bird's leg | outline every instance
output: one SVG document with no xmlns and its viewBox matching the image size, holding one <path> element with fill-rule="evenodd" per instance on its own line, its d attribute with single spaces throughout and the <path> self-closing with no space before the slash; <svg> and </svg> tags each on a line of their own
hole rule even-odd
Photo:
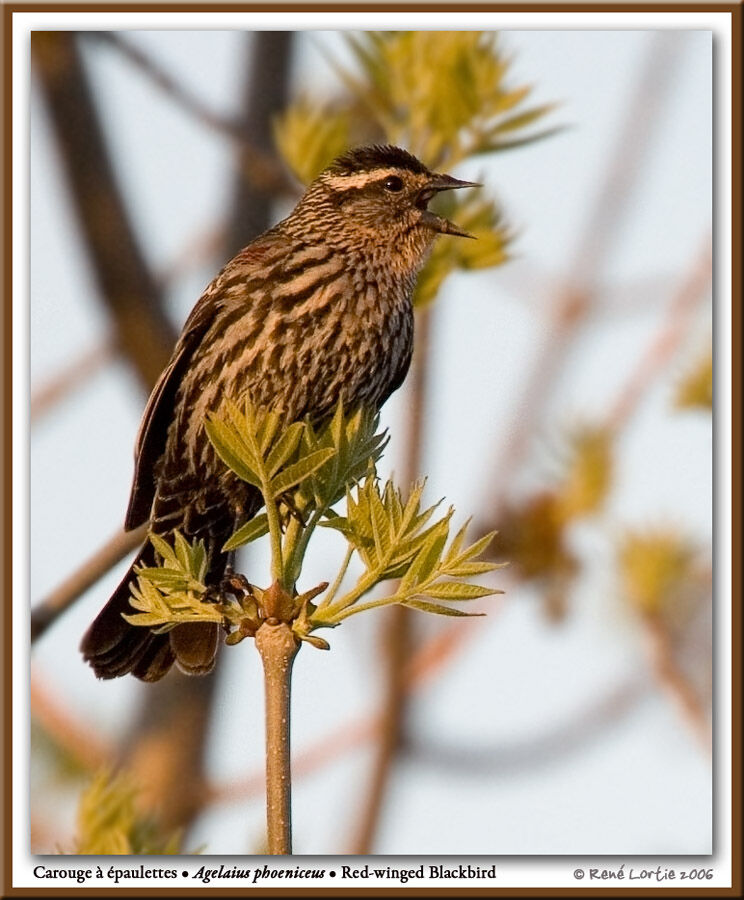
<svg viewBox="0 0 744 900">
<path fill-rule="evenodd" d="M 298 522 L 302 528 L 306 528 L 307 523 L 302 511 L 298 509 L 293 496 L 289 492 L 281 496 L 281 501 L 288 511 L 290 517 L 294 517 Z"/>
</svg>

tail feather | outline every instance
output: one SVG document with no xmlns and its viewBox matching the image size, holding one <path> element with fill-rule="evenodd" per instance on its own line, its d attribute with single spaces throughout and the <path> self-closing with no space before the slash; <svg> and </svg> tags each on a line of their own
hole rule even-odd
<svg viewBox="0 0 744 900">
<path fill-rule="evenodd" d="M 192 623 L 178 626 L 165 634 L 157 634 L 145 627 L 130 625 L 121 614 L 134 612 L 130 602 L 130 584 L 136 578 L 134 566 L 151 566 L 155 564 L 154 550 L 148 541 L 141 549 L 136 559 L 104 607 L 83 636 L 80 649 L 85 661 L 90 664 L 98 678 L 111 679 L 130 673 L 144 681 L 156 681 L 163 677 L 175 662 L 180 670 L 188 674 L 206 674 L 213 668 L 219 641 L 219 626 L 214 623 Z M 222 577 L 227 560 L 226 555 L 218 554 L 210 569 L 210 582 L 218 582 Z"/>
<path fill-rule="evenodd" d="M 138 662 L 131 667 L 131 673 L 140 680 L 147 682 L 153 682 L 159 680 L 169 671 L 175 660 L 175 656 L 171 648 L 169 634 L 151 635 L 152 639 L 147 649 L 140 657 Z"/>
<path fill-rule="evenodd" d="M 215 663 L 219 639 L 219 626 L 214 623 L 191 623 L 179 626 L 168 633 L 170 640 L 170 649 L 180 670 L 186 674 L 201 675 L 208 674 L 213 668 Z"/>
</svg>

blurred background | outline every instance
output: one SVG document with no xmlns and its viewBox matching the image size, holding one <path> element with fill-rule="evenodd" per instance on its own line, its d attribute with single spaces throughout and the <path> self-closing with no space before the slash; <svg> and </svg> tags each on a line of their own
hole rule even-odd
<svg viewBox="0 0 744 900">
<path fill-rule="evenodd" d="M 34 604 L 31 667 L 31 852 L 90 852 L 106 829 L 117 831 L 126 852 L 262 853 L 264 846 L 262 684 L 259 659 L 249 641 L 224 651 L 212 676 L 191 680 L 174 672 L 156 686 L 125 679 L 98 683 L 76 650 L 82 633 L 123 575 L 137 542 L 120 531 L 131 481 L 134 439 L 148 393 L 201 290 L 236 250 L 291 210 L 306 180 L 348 143 L 392 140 L 485 186 L 476 205 L 454 211 L 482 239 L 464 252 L 441 240 L 418 296 L 416 357 L 409 379 L 382 412 L 392 440 L 379 469 L 404 485 L 425 473 L 428 498 L 455 504 L 458 524 L 471 516 L 470 539 L 496 527 L 494 558 L 511 564 L 487 577 L 505 594 L 476 602 L 485 616 L 467 622 L 396 610 L 354 617 L 330 634 L 331 653 L 304 647 L 295 666 L 293 703 L 294 845 L 297 854 L 706 854 L 712 850 L 711 704 L 712 354 L 711 342 L 712 38 L 708 31 L 583 31 L 385 33 L 192 31 L 37 32 L 32 36 L 31 146 L 31 591 Z M 341 559 L 331 535 L 312 552 L 302 579 L 305 588 L 334 575 Z M 251 546 L 237 566 L 259 584 L 268 571 L 263 547 Z"/>
</svg>

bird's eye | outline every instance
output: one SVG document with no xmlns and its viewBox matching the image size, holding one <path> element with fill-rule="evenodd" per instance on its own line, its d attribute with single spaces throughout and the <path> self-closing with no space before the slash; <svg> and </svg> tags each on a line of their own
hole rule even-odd
<svg viewBox="0 0 744 900">
<path fill-rule="evenodd" d="M 389 176 L 384 183 L 384 187 L 386 191 L 393 192 L 399 192 L 403 187 L 403 182 L 401 178 L 397 176 Z"/>
</svg>

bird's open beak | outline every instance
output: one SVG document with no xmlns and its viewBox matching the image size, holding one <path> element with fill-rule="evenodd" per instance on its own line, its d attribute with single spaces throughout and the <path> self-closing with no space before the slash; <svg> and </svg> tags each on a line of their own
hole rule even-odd
<svg viewBox="0 0 744 900">
<path fill-rule="evenodd" d="M 480 184 L 457 179 L 447 174 L 434 174 L 430 180 L 427 186 L 421 194 L 419 199 L 419 203 L 422 210 L 420 222 L 438 233 L 454 235 L 470 238 L 475 237 L 457 226 L 457 225 L 429 210 L 426 205 L 433 196 L 441 191 L 471 187 L 480 187 Z"/>
</svg>

